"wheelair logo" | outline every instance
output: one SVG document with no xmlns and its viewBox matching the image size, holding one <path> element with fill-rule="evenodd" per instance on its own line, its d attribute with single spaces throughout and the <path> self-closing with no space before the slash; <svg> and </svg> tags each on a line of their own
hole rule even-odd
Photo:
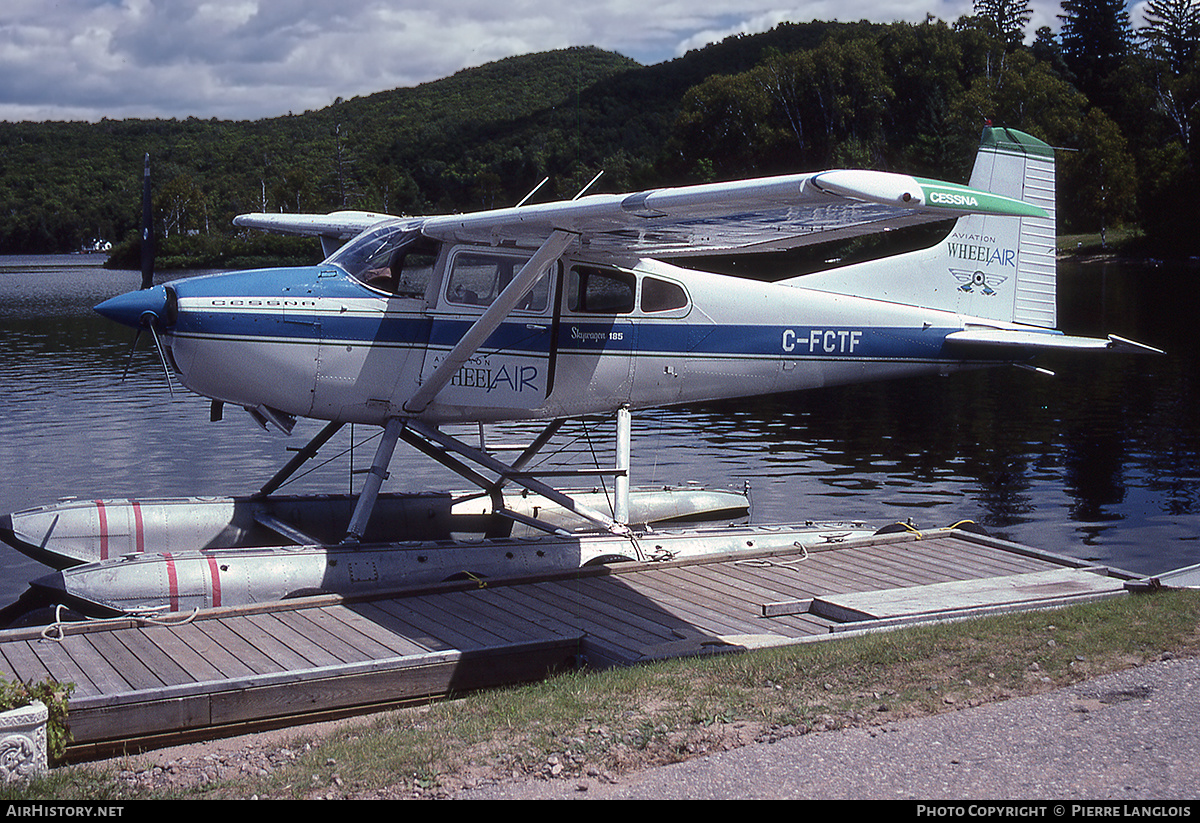
<svg viewBox="0 0 1200 823">
<path fill-rule="evenodd" d="M 968 293 L 978 293 L 988 296 L 997 294 L 993 286 L 1000 286 L 1008 277 L 977 271 L 950 268 L 950 272 L 959 282 L 959 290 Z"/>
</svg>

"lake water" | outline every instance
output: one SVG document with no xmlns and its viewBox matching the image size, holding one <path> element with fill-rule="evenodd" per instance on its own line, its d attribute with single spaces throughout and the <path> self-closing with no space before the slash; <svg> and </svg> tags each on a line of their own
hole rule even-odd
<svg viewBox="0 0 1200 823">
<path fill-rule="evenodd" d="M 1070 333 L 1124 336 L 1165 349 L 1167 356 L 1062 355 L 1039 363 L 1058 372 L 1054 378 L 1014 368 L 635 413 L 631 480 L 635 486 L 694 482 L 715 488 L 750 488 L 755 523 L 792 523 L 807 520 L 863 520 L 877 526 L 911 518 L 919 529 L 972 519 L 998 537 L 1148 575 L 1200 562 L 1200 418 L 1196 392 L 1199 270 L 1191 267 L 1062 266 L 1059 288 L 1060 326 Z M 0 257 L 0 513 L 65 499 L 244 494 L 255 491 L 322 425 L 302 420 L 291 438 L 263 431 L 238 409 L 227 409 L 223 422 L 209 423 L 207 401 L 177 386 L 172 399 L 163 369 L 145 337 L 130 362 L 132 332 L 93 314 L 95 303 L 138 287 L 139 274 L 104 270 L 99 256 L 67 255 L 44 257 Z M 321 453 L 333 460 L 285 488 L 289 492 L 341 492 L 353 489 L 345 448 L 356 441 L 355 468 L 369 465 L 374 429 L 341 432 Z M 593 420 L 569 427 L 555 441 L 550 463 L 612 466 L 612 421 Z M 462 489 L 467 484 L 400 444 L 385 490 Z M 6 547 L 0 547 L 0 606 L 16 598 L 45 568 Z M 491 440 L 522 440 L 526 426 L 488 434 Z"/>
</svg>

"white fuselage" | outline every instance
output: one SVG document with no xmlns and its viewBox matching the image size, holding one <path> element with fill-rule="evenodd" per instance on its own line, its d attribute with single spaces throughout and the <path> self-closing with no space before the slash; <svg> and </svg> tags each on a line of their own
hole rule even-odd
<svg viewBox="0 0 1200 823">
<path fill-rule="evenodd" d="M 947 371 L 970 364 L 942 355 L 945 335 L 966 328 L 966 319 L 954 313 L 682 269 L 649 259 L 627 268 L 562 259 L 544 276 L 539 297 L 514 310 L 418 416 L 430 423 L 555 418 L 609 412 L 623 405 L 639 408 L 779 392 Z M 223 275 L 174 283 L 178 315 L 163 337 L 184 385 L 202 395 L 251 408 L 262 406 L 300 417 L 380 424 L 390 417 L 406 417 L 403 406 L 485 308 L 454 290 L 450 271 L 459 249 L 443 255 L 422 297 L 399 296 L 374 289 L 333 266 Z"/>
</svg>

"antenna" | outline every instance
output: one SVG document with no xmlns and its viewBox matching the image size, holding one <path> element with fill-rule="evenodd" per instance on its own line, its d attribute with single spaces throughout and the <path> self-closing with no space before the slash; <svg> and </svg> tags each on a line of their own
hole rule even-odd
<svg viewBox="0 0 1200 823">
<path fill-rule="evenodd" d="M 548 175 L 539 183 L 518 203 L 516 207 L 519 208 L 525 204 L 549 179 Z"/>
<path fill-rule="evenodd" d="M 581 189 L 572 200 L 577 200 L 584 195 L 584 193 L 594 185 L 604 173 L 603 169 L 592 178 L 590 182 Z"/>
</svg>

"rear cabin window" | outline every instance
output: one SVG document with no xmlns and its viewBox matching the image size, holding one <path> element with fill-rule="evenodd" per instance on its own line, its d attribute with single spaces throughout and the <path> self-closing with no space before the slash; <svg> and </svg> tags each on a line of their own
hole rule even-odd
<svg viewBox="0 0 1200 823">
<path fill-rule="evenodd" d="M 604 268 L 577 266 L 572 269 L 568 289 L 568 309 L 575 313 L 620 314 L 632 312 L 635 306 L 636 277 L 630 273 Z"/>
<path fill-rule="evenodd" d="M 645 313 L 663 312 L 682 308 L 686 306 L 688 302 L 687 294 L 682 287 L 674 283 L 650 277 L 645 277 L 642 282 L 641 303 L 641 311 Z"/>
<path fill-rule="evenodd" d="M 448 302 L 459 305 L 478 306 L 490 306 L 497 296 L 511 281 L 527 262 L 527 258 L 483 252 L 463 252 L 454 255 L 446 292 Z M 516 306 L 514 310 L 540 312 L 545 310 L 548 304 L 551 277 L 547 274 L 540 278 L 533 287 Z"/>
</svg>

